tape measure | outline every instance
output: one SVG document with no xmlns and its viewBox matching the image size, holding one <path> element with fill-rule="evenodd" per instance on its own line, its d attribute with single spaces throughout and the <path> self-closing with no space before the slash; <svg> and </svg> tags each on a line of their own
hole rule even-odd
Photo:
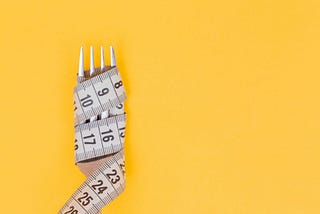
<svg viewBox="0 0 320 214">
<path fill-rule="evenodd" d="M 102 112 L 108 111 L 123 103 L 126 98 L 125 92 L 121 78 L 118 71 L 116 67 L 114 67 L 107 71 L 108 72 L 103 72 L 97 75 L 82 82 L 75 87 L 74 92 L 74 102 L 75 108 L 74 116 L 75 126 L 82 122 L 94 116 L 98 115 Z"/>
<path fill-rule="evenodd" d="M 92 77 L 78 79 L 78 83 L 74 90 L 74 97 L 75 145 L 75 162 L 88 177 L 84 183 L 76 190 L 60 210 L 58 214 L 94 214 L 99 213 L 101 209 L 116 198 L 125 189 L 125 164 L 123 148 L 124 143 L 126 120 L 126 116 L 123 103 L 126 98 L 126 96 L 122 80 L 116 67 L 111 67 L 98 72 Z M 108 112 L 108 117 L 99 119 L 95 121 L 87 121 L 92 117 L 96 117 L 104 112 Z"/>
<path fill-rule="evenodd" d="M 81 124 L 75 128 L 75 163 L 82 161 L 111 154 L 120 151 L 123 147 L 124 142 L 125 120 L 125 114 L 114 116 L 89 123 Z"/>
</svg>

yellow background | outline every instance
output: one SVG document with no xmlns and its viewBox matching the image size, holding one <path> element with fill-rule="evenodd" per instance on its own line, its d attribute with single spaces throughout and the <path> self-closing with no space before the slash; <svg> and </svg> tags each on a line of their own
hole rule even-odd
<svg viewBox="0 0 320 214">
<path fill-rule="evenodd" d="M 118 64 L 124 80 L 128 96 L 126 107 L 128 114 L 128 123 L 126 137 L 127 189 L 117 200 L 104 209 L 103 213 L 128 213 L 132 214 L 153 213 L 247 214 L 288 213 L 320 213 L 319 199 L 320 191 L 320 138 L 319 134 L 320 110 L 320 67 L 319 63 L 320 37 L 320 2 L 315 0 L 280 1 L 276 0 L 214 1 L 210 0 L 114 1 L 74 1 L 13 0 L 0 2 L 1 116 L 1 178 L 0 195 L 1 213 L 56 213 L 77 187 L 84 181 L 84 177 L 73 162 L 73 102 L 72 93 L 75 82 L 80 44 L 85 46 L 86 69 L 89 64 L 89 46 L 94 45 L 96 49 L 96 65 L 99 66 L 99 45 L 114 45 Z"/>
</svg>

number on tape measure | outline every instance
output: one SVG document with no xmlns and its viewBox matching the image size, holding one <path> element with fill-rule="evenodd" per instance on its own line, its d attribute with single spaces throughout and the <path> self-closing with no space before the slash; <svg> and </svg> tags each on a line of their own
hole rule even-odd
<svg viewBox="0 0 320 214">
<path fill-rule="evenodd" d="M 121 103 L 115 107 L 118 109 L 122 109 L 124 105 Z"/>
<path fill-rule="evenodd" d="M 123 148 L 125 134 L 126 118 L 124 111 L 124 105 L 123 103 L 126 98 L 122 80 L 115 66 L 114 68 L 83 81 L 79 81 L 74 91 L 74 108 L 75 130 L 74 151 L 75 149 L 75 162 L 81 164 L 97 160 L 96 158 L 102 157 L 105 162 L 100 165 L 86 180 L 70 198 L 58 213 L 63 214 L 96 214 L 105 206 L 118 196 L 125 189 L 125 166 Z M 108 118 L 100 118 L 94 121 L 88 119 L 99 115 L 103 112 L 108 112 Z"/>
<path fill-rule="evenodd" d="M 98 95 L 100 96 L 104 96 L 104 95 L 108 94 L 109 90 L 108 88 L 104 88 L 100 91 L 98 91 Z"/>
<path fill-rule="evenodd" d="M 77 109 L 76 102 L 74 100 L 74 111 L 78 110 Z"/>
<path fill-rule="evenodd" d="M 90 197 L 88 192 L 84 192 L 82 197 L 79 197 L 77 200 L 84 206 L 86 206 L 91 202 L 89 201 L 93 200 L 92 196 L 91 195 Z"/>
<path fill-rule="evenodd" d="M 114 109 L 113 107 L 109 112 L 109 114 L 110 116 L 119 115 L 124 113 L 124 106 L 121 102 L 120 104 L 116 105 Z"/>
<path fill-rule="evenodd" d="M 103 186 L 103 182 L 102 180 L 98 180 L 97 183 L 98 184 L 94 184 L 91 186 L 94 190 L 98 190 L 98 194 L 102 194 L 104 191 L 108 189 L 108 188 L 107 186 Z"/>
<path fill-rule="evenodd" d="M 77 139 L 75 139 L 74 151 L 75 150 L 79 149 L 78 148 Z"/>
<path fill-rule="evenodd" d="M 96 144 L 96 141 L 95 136 L 93 133 L 90 135 L 82 137 L 88 141 L 84 141 L 84 144 Z"/>
<path fill-rule="evenodd" d="M 96 213 L 104 206 L 109 203 L 123 191 L 125 186 L 124 171 L 125 163 L 124 161 L 123 150 L 119 151 L 121 152 L 116 153 L 113 157 L 102 164 L 102 166 L 92 173 L 73 195 L 63 208 L 61 209 L 60 213 L 79 213 Z"/>
<path fill-rule="evenodd" d="M 116 89 L 117 89 L 123 85 L 122 81 L 118 81 L 120 82 L 116 82 L 114 86 Z"/>
<path fill-rule="evenodd" d="M 93 121 L 89 123 L 81 124 L 76 127 L 75 134 L 75 157 L 77 162 L 93 158 L 112 154 L 118 151 L 123 148 L 125 132 L 125 114 L 114 116 L 96 121 Z"/>
<path fill-rule="evenodd" d="M 123 108 L 122 104 L 126 98 L 122 80 L 116 67 L 111 69 L 91 78 L 80 83 L 75 87 L 74 94 L 74 112 L 75 126 L 82 122 L 96 115 L 100 114 L 105 111 L 109 111 L 114 108 Z"/>
<path fill-rule="evenodd" d="M 125 132 L 124 134 L 125 127 L 121 127 L 123 128 L 119 128 L 119 136 L 122 138 L 126 137 L 125 136 Z"/>
<path fill-rule="evenodd" d="M 109 142 L 110 140 L 114 140 L 114 136 L 110 133 L 112 133 L 112 131 L 110 128 L 108 131 L 102 132 L 101 133 L 103 136 L 103 142 Z"/>
<path fill-rule="evenodd" d="M 120 182 L 120 176 L 118 175 L 116 170 L 114 168 L 111 173 L 107 173 L 106 175 L 110 180 L 113 184 L 116 184 L 119 180 Z"/>
<path fill-rule="evenodd" d="M 125 162 L 123 161 L 124 162 L 119 164 L 119 165 L 123 174 L 125 174 Z"/>
<path fill-rule="evenodd" d="M 92 105 L 93 104 L 93 100 L 89 98 L 91 98 L 91 97 L 88 93 L 87 96 L 81 99 L 80 98 L 81 104 L 83 107 L 88 107 Z"/>
<path fill-rule="evenodd" d="M 76 210 L 74 206 L 70 206 L 70 209 L 63 214 L 78 214 L 78 210 Z"/>
</svg>

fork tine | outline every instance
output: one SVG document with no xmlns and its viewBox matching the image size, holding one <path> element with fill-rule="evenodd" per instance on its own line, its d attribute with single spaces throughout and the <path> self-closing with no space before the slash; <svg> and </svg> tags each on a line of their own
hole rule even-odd
<svg viewBox="0 0 320 214">
<path fill-rule="evenodd" d="M 90 46 L 90 76 L 94 73 L 95 69 L 94 64 L 94 50 L 93 46 Z M 98 118 L 95 116 L 94 116 L 90 118 L 90 121 L 94 121 Z"/>
<path fill-rule="evenodd" d="M 110 50 L 111 64 L 112 68 L 114 66 L 116 66 L 116 60 L 113 47 L 114 46 L 110 46 Z"/>
<path fill-rule="evenodd" d="M 100 50 L 101 54 L 100 52 L 101 56 L 101 70 L 103 70 L 105 66 L 104 55 L 104 48 L 102 45 Z M 101 114 L 101 119 L 107 118 L 109 116 L 107 111 L 103 112 Z"/>
<path fill-rule="evenodd" d="M 84 59 L 83 48 L 81 45 L 80 52 L 79 61 L 78 76 L 80 77 L 84 77 Z"/>
<path fill-rule="evenodd" d="M 105 66 L 104 55 L 104 47 L 102 46 L 101 45 L 100 50 L 101 62 L 100 66 L 101 70 L 103 70 Z"/>
<path fill-rule="evenodd" d="M 90 46 L 90 77 L 94 72 L 95 71 L 94 64 L 94 50 L 93 46 Z"/>
</svg>

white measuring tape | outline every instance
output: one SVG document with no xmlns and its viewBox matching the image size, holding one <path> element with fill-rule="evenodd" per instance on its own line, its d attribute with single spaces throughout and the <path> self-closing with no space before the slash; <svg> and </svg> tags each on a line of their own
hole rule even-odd
<svg viewBox="0 0 320 214">
<path fill-rule="evenodd" d="M 123 115 L 114 116 L 100 120 L 89 123 L 81 124 L 75 128 L 75 163 L 82 161 L 111 154 L 120 151 L 123 147 L 124 141 L 125 119 L 125 114 L 121 114 Z"/>
<path fill-rule="evenodd" d="M 75 129 L 75 161 L 82 171 L 88 176 L 86 180 L 72 195 L 59 212 L 59 214 L 94 214 L 99 213 L 101 209 L 118 196 L 125 189 L 125 164 L 123 150 L 126 120 L 126 116 L 123 103 L 126 97 L 122 81 L 116 66 L 109 69 L 105 69 L 101 72 L 98 70 L 92 78 L 84 79 L 79 79 L 77 85 L 74 90 L 74 101 L 75 109 L 74 113 Z M 104 112 L 108 112 L 109 117 L 94 121 L 88 122 L 89 118 L 99 115 Z"/>
<path fill-rule="evenodd" d="M 89 79 L 82 82 L 75 87 L 74 92 L 74 99 L 75 109 L 74 120 L 76 125 L 94 116 L 98 115 L 102 112 L 104 112 L 114 108 L 124 102 L 126 98 L 123 83 L 116 67 L 114 67 L 107 72 L 103 72 Z"/>
</svg>

